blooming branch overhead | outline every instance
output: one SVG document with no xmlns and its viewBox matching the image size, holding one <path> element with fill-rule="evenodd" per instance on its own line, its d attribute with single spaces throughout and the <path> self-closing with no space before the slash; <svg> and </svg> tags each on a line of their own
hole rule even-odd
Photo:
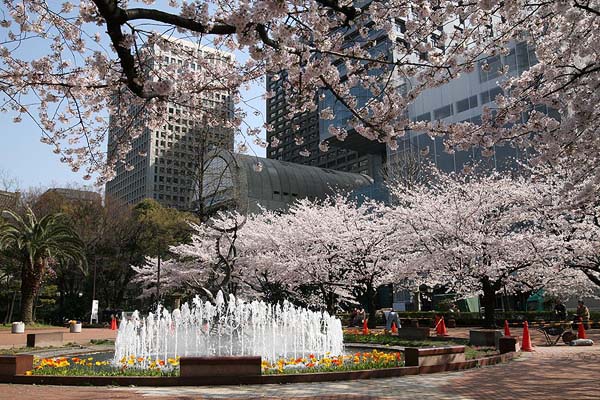
<svg viewBox="0 0 600 400">
<path fill-rule="evenodd" d="M 281 0 L 168 2 L 160 5 L 151 0 L 125 2 L 102 0 L 57 3 L 39 0 L 25 0 L 21 2 L 4 1 L 0 25 L 0 88 L 4 101 L 1 111 L 12 112 L 15 122 L 31 116 L 39 125 L 45 142 L 75 170 L 84 168 L 87 176 L 100 171 L 102 182 L 112 177 L 114 168 L 131 148 L 131 141 L 143 133 L 143 128 L 166 125 L 164 108 L 167 101 L 202 111 L 197 97 L 215 90 L 229 93 L 232 101 L 226 111 L 206 114 L 208 125 L 238 127 L 244 119 L 240 90 L 269 74 L 281 79 L 288 101 L 288 116 L 318 108 L 319 93 L 329 92 L 336 104 L 320 110 L 321 119 L 331 122 L 328 131 L 342 141 L 350 132 L 393 146 L 408 128 L 449 137 L 451 147 L 481 146 L 487 155 L 493 144 L 509 140 L 519 145 L 537 147 L 539 161 L 554 161 L 565 156 L 587 168 L 595 178 L 598 174 L 597 127 L 599 123 L 598 99 L 600 2 L 596 0 L 566 2 L 555 0 L 545 2 L 485 0 L 471 1 L 398 1 Z M 485 111 L 481 127 L 466 123 L 448 126 L 435 122 L 409 122 L 405 109 L 427 88 L 438 86 L 476 67 L 497 75 L 506 94 L 496 96 L 496 108 Z M 187 62 L 158 69 L 155 47 L 178 54 L 187 52 L 171 37 L 178 37 L 243 55 L 238 62 L 231 58 L 217 66 L 205 52 L 189 51 Z M 509 43 L 527 40 L 534 49 L 537 64 L 524 72 L 483 60 L 510 52 Z M 109 126 L 118 127 L 117 149 L 107 159 L 103 148 Z M 534 111 L 546 106 L 554 111 L 549 115 Z M 143 124 L 131 124 L 131 116 L 138 114 Z M 346 117 L 341 122 L 334 118 L 342 111 Z M 371 95 L 358 96 L 358 87 Z M 520 116 L 527 112 L 530 116 L 524 123 Z M 198 68 L 209 73 L 196 74 Z"/>
</svg>

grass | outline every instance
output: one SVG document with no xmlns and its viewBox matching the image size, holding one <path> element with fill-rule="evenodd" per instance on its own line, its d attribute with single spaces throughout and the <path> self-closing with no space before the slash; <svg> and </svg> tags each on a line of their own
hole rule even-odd
<svg viewBox="0 0 600 400">
<path fill-rule="evenodd" d="M 114 340 L 110 339 L 91 339 L 90 342 L 90 344 L 95 345 L 114 345 Z"/>
<path fill-rule="evenodd" d="M 381 334 L 377 335 L 349 334 L 344 334 L 344 343 L 356 343 L 375 344 L 408 347 L 420 347 L 418 348 L 460 345 L 466 345 L 467 340 L 446 341 L 434 340 L 410 340 L 397 337 L 397 336 Z"/>
<path fill-rule="evenodd" d="M 344 334 L 344 343 L 355 343 L 374 344 L 395 346 L 412 347 L 424 348 L 433 347 L 448 346 L 465 345 L 465 357 L 467 360 L 479 358 L 498 354 L 498 351 L 492 347 L 479 347 L 469 346 L 467 339 L 449 340 L 445 341 L 431 340 L 409 340 L 400 338 L 396 336 L 382 334 L 376 335 L 348 334 Z"/>
</svg>

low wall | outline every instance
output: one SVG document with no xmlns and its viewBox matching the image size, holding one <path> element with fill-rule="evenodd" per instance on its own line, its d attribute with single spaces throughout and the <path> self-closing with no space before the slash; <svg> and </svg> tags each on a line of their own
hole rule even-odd
<svg viewBox="0 0 600 400">
<path fill-rule="evenodd" d="M 224 376 L 166 377 L 151 377 L 119 376 L 115 377 L 101 376 L 30 376 L 21 374 L 9 376 L 0 374 L 0 383 L 57 385 L 72 386 L 106 386 L 111 385 L 120 386 L 189 386 L 232 385 L 304 383 L 397 377 L 448 371 L 453 371 L 506 362 L 516 357 L 519 353 L 507 353 L 484 358 L 440 365 L 422 366 L 411 366 L 373 370 L 318 373 L 246 376 Z"/>
</svg>

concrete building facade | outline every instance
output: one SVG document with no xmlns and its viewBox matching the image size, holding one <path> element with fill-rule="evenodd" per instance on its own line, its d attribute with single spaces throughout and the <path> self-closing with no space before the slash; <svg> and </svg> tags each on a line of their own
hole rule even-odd
<svg viewBox="0 0 600 400">
<path fill-rule="evenodd" d="M 177 104 L 168 103 L 165 124 L 159 129 L 153 130 L 146 128 L 143 134 L 133 140 L 131 151 L 125 156 L 125 164 L 119 164 L 116 169 L 116 177 L 106 184 L 106 195 L 129 204 L 135 204 L 146 198 L 153 198 L 165 206 L 181 209 L 189 208 L 195 184 L 195 173 L 202 153 L 214 148 L 233 149 L 234 133 L 232 129 L 208 129 L 202 123 L 202 113 L 188 109 Z M 211 65 L 221 65 L 234 59 L 232 54 L 178 39 L 177 44 L 183 47 L 184 51 L 180 52 L 165 50 L 156 45 L 152 46 L 153 60 L 152 69 L 160 69 L 172 64 L 195 71 L 199 74 L 206 73 L 204 68 L 194 62 L 190 62 L 189 54 L 202 58 Z M 232 98 L 227 91 L 212 90 L 201 95 L 202 109 L 206 112 L 217 112 L 230 113 L 232 109 Z M 108 150 L 110 154 L 121 133 L 119 129 L 113 127 L 109 133 Z M 134 123 L 143 124 L 142 115 Z M 133 169 L 124 167 L 129 164 Z"/>
</svg>

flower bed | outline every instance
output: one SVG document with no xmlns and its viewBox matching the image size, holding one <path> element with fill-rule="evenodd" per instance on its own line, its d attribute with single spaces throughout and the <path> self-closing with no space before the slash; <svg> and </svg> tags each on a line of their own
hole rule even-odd
<svg viewBox="0 0 600 400">
<path fill-rule="evenodd" d="M 34 358 L 34 367 L 32 371 L 28 371 L 26 375 L 47 375 L 70 376 L 179 376 L 178 367 L 179 361 L 175 359 L 159 360 L 150 360 L 150 367 L 144 370 L 138 367 L 145 360 L 142 358 L 136 358 L 122 359 L 117 367 L 109 361 L 103 360 L 97 360 L 92 357 L 73 357 L 37 358 Z"/>
<path fill-rule="evenodd" d="M 171 358 L 165 360 L 137 357 L 122 358 L 117 365 L 113 365 L 110 361 L 98 360 L 93 357 L 58 357 L 56 358 L 34 358 L 34 367 L 32 371 L 28 371 L 27 375 L 83 376 L 179 376 L 179 359 Z M 262 375 L 306 373 L 317 373 L 380 369 L 391 368 L 403 366 L 402 356 L 399 352 L 392 353 L 375 350 L 371 352 L 358 352 L 351 355 L 316 357 L 311 354 L 307 358 L 281 359 L 274 363 L 262 362 Z M 141 368 L 146 364 L 148 368 Z"/>
<path fill-rule="evenodd" d="M 313 373 L 330 372 L 336 372 L 358 370 L 380 369 L 404 366 L 400 352 L 391 353 L 374 350 L 371 352 L 360 352 L 350 355 L 335 356 L 318 359 L 312 354 L 307 358 L 288 359 L 290 360 L 280 359 L 274 364 L 263 360 L 262 367 L 263 374 Z"/>
</svg>

